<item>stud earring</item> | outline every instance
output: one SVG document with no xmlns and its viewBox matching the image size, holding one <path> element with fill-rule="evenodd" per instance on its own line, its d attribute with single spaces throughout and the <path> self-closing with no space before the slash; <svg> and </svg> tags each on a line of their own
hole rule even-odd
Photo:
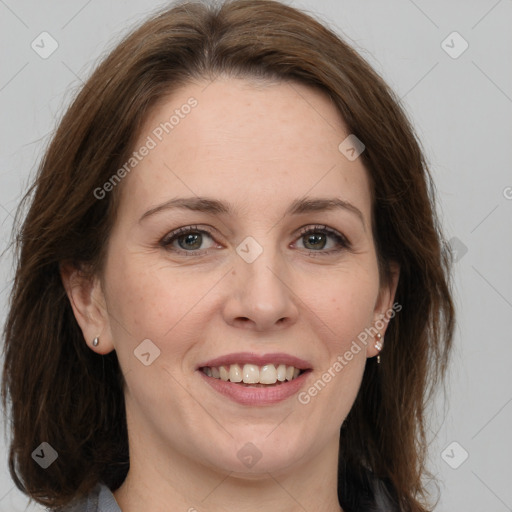
<svg viewBox="0 0 512 512">
<path fill-rule="evenodd" d="M 375 344 L 375 348 L 380 351 L 382 348 L 382 335 L 379 333 L 378 332 L 376 336 L 377 340 Z M 377 364 L 380 364 L 380 354 L 378 354 L 377 357 Z"/>
<path fill-rule="evenodd" d="M 99 338 L 97 335 L 97 338 L 96 336 L 92 342 L 92 345 L 95 347 L 97 347 L 99 343 Z"/>
</svg>

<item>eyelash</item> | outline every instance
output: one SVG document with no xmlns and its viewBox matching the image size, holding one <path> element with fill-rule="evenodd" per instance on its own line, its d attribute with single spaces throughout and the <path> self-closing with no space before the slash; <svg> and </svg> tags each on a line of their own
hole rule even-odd
<svg viewBox="0 0 512 512">
<path fill-rule="evenodd" d="M 324 225 L 314 225 L 316 226 L 302 228 L 300 233 L 298 239 L 302 238 L 307 235 L 315 233 L 321 233 L 330 236 L 335 239 L 339 247 L 334 249 L 317 251 L 313 250 L 309 250 L 309 254 L 313 256 L 328 256 L 342 251 L 351 249 L 351 245 L 348 239 L 337 231 Z M 160 242 L 161 246 L 170 251 L 187 256 L 194 256 L 199 257 L 208 254 L 208 249 L 201 251 L 197 250 L 187 251 L 180 249 L 170 247 L 173 242 L 183 236 L 191 233 L 198 234 L 196 233 L 206 234 L 213 239 L 213 234 L 209 230 L 203 229 L 199 229 L 198 226 L 186 226 L 178 229 L 166 235 Z"/>
</svg>

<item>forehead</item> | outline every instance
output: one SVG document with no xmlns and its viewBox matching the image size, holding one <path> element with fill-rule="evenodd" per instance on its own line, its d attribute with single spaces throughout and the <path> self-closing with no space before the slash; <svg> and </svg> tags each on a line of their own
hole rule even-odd
<svg viewBox="0 0 512 512">
<path fill-rule="evenodd" d="M 162 98 L 146 118 L 134 148 L 136 152 L 146 146 L 145 156 L 139 160 L 123 186 L 131 207 L 137 210 L 182 195 L 203 195 L 228 200 L 247 212 L 263 214 L 262 208 L 271 208 L 282 202 L 284 207 L 300 196 L 335 196 L 353 202 L 368 215 L 371 200 L 367 173 L 360 158 L 350 162 L 337 148 L 349 133 L 335 105 L 326 94 L 305 85 L 292 82 L 265 84 L 240 79 L 224 78 L 213 82 L 191 83 Z"/>
</svg>

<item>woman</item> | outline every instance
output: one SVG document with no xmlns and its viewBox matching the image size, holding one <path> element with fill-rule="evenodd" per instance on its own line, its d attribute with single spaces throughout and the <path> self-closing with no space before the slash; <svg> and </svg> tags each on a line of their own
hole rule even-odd
<svg viewBox="0 0 512 512">
<path fill-rule="evenodd" d="M 434 186 L 412 129 L 392 92 L 366 62 L 334 33 L 297 9 L 269 0 L 235 0 L 213 8 L 187 1 L 146 21 L 108 56 L 85 85 L 61 121 L 26 200 L 31 203 L 18 238 L 19 258 L 5 331 L 4 408 L 10 402 L 13 438 L 8 462 L 15 484 L 32 499 L 55 510 L 152 511 L 245 509 L 346 511 L 427 511 L 432 507 L 424 487 L 426 446 L 425 404 L 445 372 L 452 341 L 454 313 L 450 290 L 450 264 L 435 211 Z"/>
</svg>

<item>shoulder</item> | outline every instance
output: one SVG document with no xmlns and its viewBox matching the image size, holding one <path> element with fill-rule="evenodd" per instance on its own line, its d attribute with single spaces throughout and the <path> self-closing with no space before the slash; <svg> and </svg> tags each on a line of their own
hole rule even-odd
<svg viewBox="0 0 512 512">
<path fill-rule="evenodd" d="M 64 507 L 51 510 L 49 508 L 47 512 L 122 512 L 117 503 L 114 496 L 108 487 L 102 483 L 98 483 L 90 492 L 89 494 L 75 500 Z"/>
</svg>

